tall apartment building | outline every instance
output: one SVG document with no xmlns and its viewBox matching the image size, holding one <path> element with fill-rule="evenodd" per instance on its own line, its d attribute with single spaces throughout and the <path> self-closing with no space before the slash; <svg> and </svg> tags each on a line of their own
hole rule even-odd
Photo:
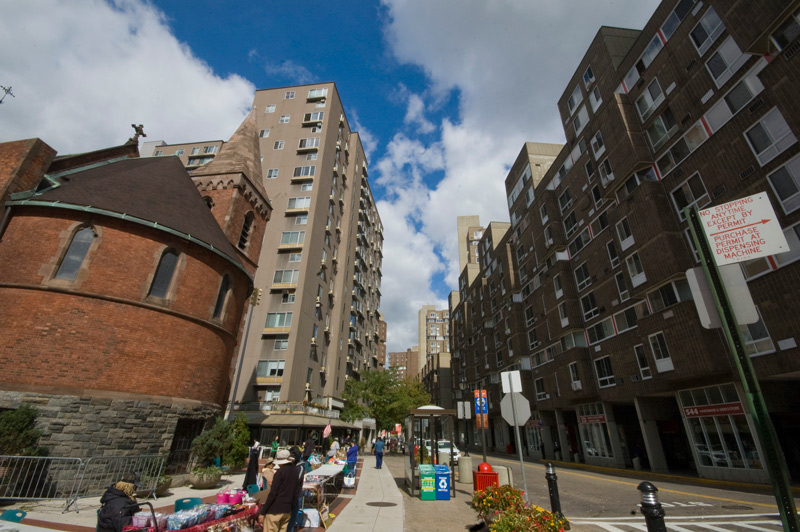
<svg viewBox="0 0 800 532">
<path fill-rule="evenodd" d="M 388 365 L 389 369 L 395 371 L 398 378 L 404 380 L 408 378 L 415 379 L 419 377 L 418 358 L 418 348 L 416 345 L 414 348 L 410 348 L 403 352 L 394 352 L 388 353 Z"/>
<path fill-rule="evenodd" d="M 703 477 L 766 482 L 762 444 L 755 430 L 732 359 L 720 332 L 701 327 L 684 272 L 699 264 L 682 211 L 686 206 L 711 207 L 763 191 L 769 196 L 790 247 L 790 252 L 740 263 L 761 319 L 741 328 L 792 477 L 800 479 L 800 453 L 793 435 L 800 431 L 797 336 L 800 241 L 800 108 L 793 90 L 800 78 L 794 57 L 800 48 L 800 2 L 737 3 L 684 0 L 662 2 L 642 31 L 601 27 L 558 102 L 568 142 L 540 183 L 519 181 L 525 170 L 513 166 L 506 180 L 512 224 L 508 238 L 494 255 L 512 254 L 514 276 L 504 271 L 502 281 L 512 292 L 496 295 L 495 308 L 508 310 L 478 318 L 488 302 L 478 300 L 483 276 L 462 284 L 453 316 L 454 355 L 462 395 L 477 386 L 487 386 L 495 413 L 500 393 L 494 374 L 511 366 L 523 370 L 525 389 L 536 410 L 525 431 L 525 450 L 531 454 L 629 468 L 636 462 L 655 471 L 695 469 Z M 496 446 L 508 440 L 508 429 L 495 414 L 492 433 Z M 488 342 L 490 356 L 480 359 L 480 346 L 500 330 L 500 344 Z"/>
<path fill-rule="evenodd" d="M 234 383 L 234 401 L 269 412 L 275 407 L 270 403 L 307 401 L 338 410 L 343 406 L 341 398 L 347 378 L 359 378 L 364 371 L 378 368 L 383 337 L 379 316 L 383 230 L 368 181 L 368 165 L 359 135 L 351 129 L 334 82 L 256 91 L 254 102 L 264 184 L 274 209 L 271 223 L 263 241 L 254 287 L 262 290 L 259 302 L 252 310 Z M 162 155 L 180 155 L 186 165 L 194 154 L 211 158 L 214 142 L 155 146 Z"/>
<path fill-rule="evenodd" d="M 421 370 L 425 365 L 428 358 L 435 354 L 443 352 L 450 352 L 450 344 L 449 331 L 450 329 L 449 310 L 436 310 L 435 306 L 431 305 L 424 305 L 418 312 L 418 353 L 419 361 L 418 366 Z"/>
</svg>

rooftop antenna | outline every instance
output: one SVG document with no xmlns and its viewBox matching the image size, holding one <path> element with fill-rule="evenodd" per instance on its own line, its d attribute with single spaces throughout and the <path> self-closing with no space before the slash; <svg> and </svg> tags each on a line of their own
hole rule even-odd
<svg viewBox="0 0 800 532">
<path fill-rule="evenodd" d="M 3 93 L 0 97 L 0 104 L 2 104 L 4 99 L 6 95 L 10 95 L 11 97 L 15 97 L 15 96 L 12 92 L 12 87 L 7 87 L 0 85 L 0 91 L 4 92 Z"/>
</svg>

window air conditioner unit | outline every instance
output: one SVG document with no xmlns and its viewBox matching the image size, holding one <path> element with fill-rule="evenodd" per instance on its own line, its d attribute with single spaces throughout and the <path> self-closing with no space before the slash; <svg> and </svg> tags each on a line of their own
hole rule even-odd
<svg viewBox="0 0 800 532">
<path fill-rule="evenodd" d="M 572 387 L 573 391 L 577 391 L 582 390 L 582 385 L 581 381 L 573 381 L 572 383 Z"/>
</svg>

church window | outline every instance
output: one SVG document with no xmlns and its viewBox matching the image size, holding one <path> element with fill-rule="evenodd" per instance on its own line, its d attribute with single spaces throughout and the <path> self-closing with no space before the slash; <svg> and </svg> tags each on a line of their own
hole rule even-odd
<svg viewBox="0 0 800 532">
<path fill-rule="evenodd" d="M 213 319 L 219 319 L 222 315 L 230 291 L 230 276 L 226 273 L 222 278 L 213 313 Z"/>
<path fill-rule="evenodd" d="M 173 249 L 167 249 L 163 254 L 160 260 L 149 291 L 149 296 L 165 299 L 167 297 L 178 261 L 178 253 Z"/>
<path fill-rule="evenodd" d="M 75 279 L 84 261 L 93 240 L 96 235 L 93 229 L 87 226 L 79 230 L 75 233 L 67 251 L 56 274 L 56 279 L 62 279 L 71 281 Z"/>
<path fill-rule="evenodd" d="M 249 243 L 253 225 L 254 220 L 254 216 L 252 212 L 248 212 L 245 216 L 238 244 L 239 249 L 245 250 Z"/>
</svg>

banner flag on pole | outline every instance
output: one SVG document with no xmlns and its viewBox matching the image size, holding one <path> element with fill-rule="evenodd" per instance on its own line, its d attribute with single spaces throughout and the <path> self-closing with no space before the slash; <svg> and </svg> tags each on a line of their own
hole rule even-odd
<svg viewBox="0 0 800 532">
<path fill-rule="evenodd" d="M 327 425 L 324 429 L 322 434 L 324 439 L 325 438 L 329 437 L 332 431 L 331 421 L 329 420 L 328 424 Z"/>
</svg>

